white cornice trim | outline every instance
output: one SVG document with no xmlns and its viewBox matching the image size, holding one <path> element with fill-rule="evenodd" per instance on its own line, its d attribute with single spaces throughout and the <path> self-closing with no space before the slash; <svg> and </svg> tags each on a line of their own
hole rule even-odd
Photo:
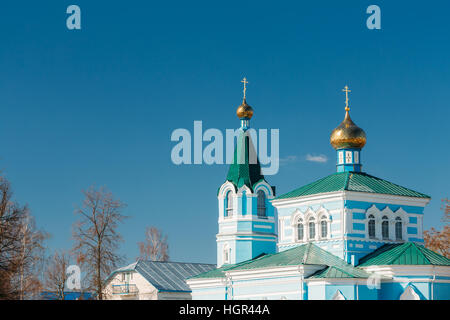
<svg viewBox="0 0 450 320">
<path fill-rule="evenodd" d="M 303 280 L 308 283 L 308 286 L 325 285 L 343 285 L 354 284 L 363 285 L 361 284 L 367 285 L 367 278 L 334 278 L 336 279 L 329 278 L 325 279 L 321 278 L 308 278 Z"/>
<path fill-rule="evenodd" d="M 435 275 L 437 276 L 450 277 L 450 266 L 444 266 L 422 265 L 387 265 L 381 266 L 375 265 L 371 266 L 361 267 L 363 270 L 389 276 L 422 276 L 426 275 L 431 276 Z"/>
<path fill-rule="evenodd" d="M 401 196 L 373 193 L 364 192 L 348 191 L 344 191 L 344 200 L 349 200 L 369 202 L 384 203 L 389 204 L 400 205 L 404 205 L 424 207 L 430 202 L 430 198 L 422 198 Z"/>
<path fill-rule="evenodd" d="M 276 208 L 283 208 L 298 205 L 307 205 L 306 202 L 319 201 L 327 201 L 350 200 L 367 202 L 386 203 L 386 204 L 403 205 L 425 207 L 429 202 L 431 198 L 423 198 L 400 196 L 374 193 L 350 191 L 334 191 L 336 192 L 323 193 L 293 198 L 281 199 L 275 199 L 271 201 Z"/>
<path fill-rule="evenodd" d="M 271 216 L 264 218 L 260 218 L 259 216 L 255 215 L 249 215 L 251 214 L 245 215 L 235 215 L 234 213 L 234 215 L 228 218 L 219 217 L 218 221 L 219 223 L 234 222 L 246 221 L 263 222 L 268 222 L 273 223 L 275 220 L 273 216 Z"/>
<path fill-rule="evenodd" d="M 324 193 L 312 195 L 298 197 L 294 198 L 280 199 L 275 199 L 271 201 L 273 205 L 277 208 L 282 208 L 294 206 L 301 204 L 302 205 L 308 205 L 308 202 L 327 201 L 343 201 L 343 191 L 338 191 L 336 192 Z"/>
</svg>

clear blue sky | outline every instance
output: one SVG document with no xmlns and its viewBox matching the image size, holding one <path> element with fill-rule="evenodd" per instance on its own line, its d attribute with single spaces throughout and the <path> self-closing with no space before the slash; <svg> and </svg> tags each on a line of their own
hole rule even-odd
<svg viewBox="0 0 450 320">
<path fill-rule="evenodd" d="M 344 118 L 344 96 L 341 90 L 347 83 L 352 91 L 350 103 L 353 120 L 366 131 L 368 142 L 362 153 L 363 171 L 433 196 L 425 212 L 425 228 L 441 226 L 441 198 L 449 196 L 450 36 L 449 3 L 444 1 L 245 1 L 82 1 L 42 0 L 38 1 L 5 1 L 0 4 L 0 168 L 13 185 L 17 201 L 29 204 L 38 225 L 53 234 L 48 243 L 51 249 L 71 247 L 71 225 L 75 220 L 74 209 L 82 200 L 81 190 L 93 184 L 106 186 L 119 198 L 128 204 L 125 214 L 132 216 L 120 229 L 125 239 L 120 251 L 131 261 L 138 255 L 137 242 L 143 239 L 145 226 L 155 225 L 169 235 L 171 258 L 176 261 L 216 262 L 217 188 L 224 182 L 227 170 L 225 165 L 174 166 L 170 159 L 172 131 L 178 128 L 193 129 L 193 120 L 202 120 L 204 128 L 226 129 L 240 126 L 235 111 L 241 101 L 242 89 L 240 81 L 244 75 L 249 79 L 247 100 L 254 109 L 253 128 L 280 128 L 280 157 L 294 160 L 283 165 L 277 175 L 268 178 L 280 194 L 335 172 L 335 152 L 329 144 L 329 134 Z M 71 4 L 80 5 L 82 12 L 82 31 L 69 31 L 66 27 L 66 7 Z M 365 10 L 370 3 L 381 6 L 382 30 L 367 30 Z M 324 163 L 305 161 L 306 154 L 327 156 L 329 160 Z"/>
</svg>

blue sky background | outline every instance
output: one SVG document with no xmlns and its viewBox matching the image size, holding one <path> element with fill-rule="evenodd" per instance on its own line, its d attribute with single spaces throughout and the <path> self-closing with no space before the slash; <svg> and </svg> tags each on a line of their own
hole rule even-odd
<svg viewBox="0 0 450 320">
<path fill-rule="evenodd" d="M 425 212 L 425 228 L 441 226 L 441 199 L 449 195 L 449 173 L 450 29 L 448 21 L 449 3 L 444 1 L 311 1 L 305 2 L 243 1 L 74 1 L 3 1 L 0 5 L 0 168 L 12 183 L 17 201 L 29 204 L 38 225 L 53 234 L 48 243 L 51 249 L 72 247 L 71 226 L 75 220 L 74 209 L 82 200 L 81 190 L 93 184 L 106 186 L 119 198 L 128 204 L 125 214 L 132 216 L 120 229 L 125 239 L 120 251 L 132 262 L 138 255 L 137 242 L 143 239 L 145 226 L 155 225 L 168 234 L 172 261 L 216 262 L 217 188 L 225 181 L 227 165 L 174 166 L 170 159 L 172 131 L 178 128 L 193 130 L 193 120 L 203 120 L 203 128 L 234 128 L 240 126 L 235 111 L 242 98 L 241 77 L 249 78 L 247 101 L 256 110 L 251 125 L 257 128 L 280 128 L 280 157 L 288 160 L 276 176 L 267 177 L 280 194 L 335 172 L 335 152 L 329 144 L 329 134 L 343 119 L 345 98 L 341 90 L 347 83 L 352 91 L 350 103 L 352 119 L 366 131 L 368 142 L 362 153 L 363 171 L 433 196 Z M 82 12 L 82 31 L 69 31 L 66 27 L 66 7 L 71 4 L 80 5 Z M 382 30 L 367 30 L 365 9 L 371 4 L 380 5 L 382 15 Z M 306 154 L 327 156 L 329 160 L 324 163 L 305 161 Z"/>
</svg>

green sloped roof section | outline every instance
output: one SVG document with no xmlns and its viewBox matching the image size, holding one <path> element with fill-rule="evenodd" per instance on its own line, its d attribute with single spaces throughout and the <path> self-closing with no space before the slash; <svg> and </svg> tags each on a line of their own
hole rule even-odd
<svg viewBox="0 0 450 320">
<path fill-rule="evenodd" d="M 223 265 L 222 267 L 215 269 L 202 273 L 188 279 L 214 278 L 221 278 L 225 277 L 225 273 L 224 272 L 238 267 L 247 263 L 249 263 L 265 256 L 265 254 L 262 254 L 252 259 L 248 260 L 235 264 L 231 264 Z"/>
<path fill-rule="evenodd" d="M 334 267 L 341 272 L 345 273 L 352 277 L 368 278 L 369 274 L 362 270 L 359 270 L 338 257 L 324 250 L 312 243 L 308 243 L 297 247 L 274 254 L 266 255 L 256 260 L 249 262 L 237 267 L 233 268 L 233 270 L 248 270 L 264 268 L 268 268 L 299 265 L 321 265 L 329 267 Z"/>
<path fill-rule="evenodd" d="M 223 268 L 218 268 L 200 274 L 187 279 L 191 279 L 210 278 L 221 278 L 225 277 L 224 271 L 226 270 Z"/>
<path fill-rule="evenodd" d="M 227 180 L 233 183 L 237 189 L 245 185 L 252 190 L 254 185 L 261 180 L 265 180 L 261 172 L 261 166 L 256 154 L 256 152 L 250 137 L 244 130 L 240 130 L 233 158 L 233 162 L 230 166 L 227 176 Z"/>
<path fill-rule="evenodd" d="M 428 195 L 412 190 L 390 182 L 361 172 L 343 172 L 339 173 L 335 173 L 309 184 L 279 196 L 275 200 L 281 199 L 294 198 L 316 194 L 340 191 L 349 191 L 375 193 L 410 197 L 425 198 L 430 198 Z"/>
<path fill-rule="evenodd" d="M 288 250 L 273 254 L 264 254 L 252 259 L 237 264 L 229 265 L 225 265 L 220 268 L 203 273 L 190 278 L 191 279 L 206 279 L 221 278 L 225 277 L 225 272 L 233 270 L 250 270 L 266 268 L 301 265 L 324 265 L 323 269 L 310 276 L 310 278 L 368 278 L 370 274 L 347 263 L 340 258 L 324 250 L 312 243 L 308 243 Z"/>
<path fill-rule="evenodd" d="M 418 244 L 410 242 L 408 242 L 401 244 L 387 244 L 374 251 L 361 259 L 358 267 L 365 267 L 375 265 L 429 265 L 450 266 L 450 259 Z"/>
<path fill-rule="evenodd" d="M 309 279 L 326 278 L 368 278 L 369 274 L 360 269 L 352 267 L 350 268 L 342 268 L 335 266 L 330 266 L 322 270 L 320 270 L 309 277 L 307 278 Z"/>
<path fill-rule="evenodd" d="M 281 195 L 275 198 L 276 200 L 279 199 L 294 198 L 302 196 L 338 191 L 344 190 L 346 175 L 338 173 L 340 174 L 333 174 L 329 176 L 323 178 L 307 185 L 301 187 L 290 192 Z"/>
</svg>

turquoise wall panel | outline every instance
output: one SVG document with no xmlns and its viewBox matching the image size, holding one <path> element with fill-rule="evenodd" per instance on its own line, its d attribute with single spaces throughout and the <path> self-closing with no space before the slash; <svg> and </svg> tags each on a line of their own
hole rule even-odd
<svg viewBox="0 0 450 320">
<path fill-rule="evenodd" d="M 413 235 L 417 234 L 417 227 L 408 227 L 407 229 L 407 233 L 410 234 L 415 234 Z"/>
</svg>

